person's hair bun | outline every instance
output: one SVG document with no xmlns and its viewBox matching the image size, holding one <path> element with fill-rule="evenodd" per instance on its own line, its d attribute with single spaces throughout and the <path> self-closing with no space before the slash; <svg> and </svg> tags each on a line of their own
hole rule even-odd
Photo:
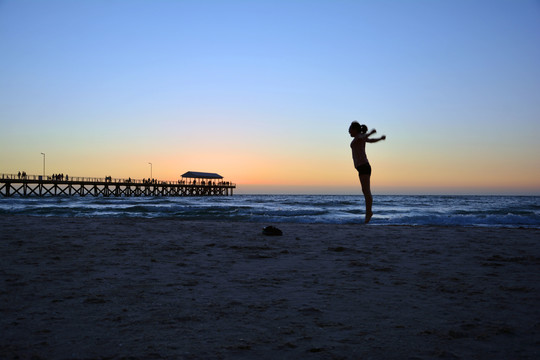
<svg viewBox="0 0 540 360">
<path fill-rule="evenodd" d="M 368 129 L 366 125 L 362 124 L 361 126 L 360 124 L 360 128 L 359 130 L 361 134 L 365 134 L 366 133 Z"/>
</svg>

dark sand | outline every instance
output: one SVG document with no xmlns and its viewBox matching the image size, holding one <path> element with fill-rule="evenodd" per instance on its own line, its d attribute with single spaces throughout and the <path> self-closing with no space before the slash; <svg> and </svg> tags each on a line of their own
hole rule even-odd
<svg viewBox="0 0 540 360">
<path fill-rule="evenodd" d="M 527 229 L 291 224 L 276 224 L 284 233 L 283 237 L 266 237 L 260 232 L 265 224 L 241 223 L 189 222 L 172 219 L 110 219 L 22 217 L 1 216 L 0 221 L 0 359 L 383 359 L 540 359 L 540 230 Z"/>
</svg>

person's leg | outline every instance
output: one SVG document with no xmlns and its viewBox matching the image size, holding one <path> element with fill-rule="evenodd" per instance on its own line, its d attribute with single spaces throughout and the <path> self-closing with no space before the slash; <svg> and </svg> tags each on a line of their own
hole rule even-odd
<svg viewBox="0 0 540 360">
<path fill-rule="evenodd" d="M 364 195 L 366 207 L 365 223 L 368 223 L 373 215 L 372 210 L 372 206 L 373 200 L 370 188 L 370 175 L 365 174 L 367 175 L 359 175 L 362 188 L 362 191 Z"/>
</svg>

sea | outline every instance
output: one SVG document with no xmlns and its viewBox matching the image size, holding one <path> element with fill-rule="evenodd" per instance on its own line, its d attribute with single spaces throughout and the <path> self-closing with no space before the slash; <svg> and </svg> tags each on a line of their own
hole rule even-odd
<svg viewBox="0 0 540 360">
<path fill-rule="evenodd" d="M 76 217 L 109 217 L 176 218 L 180 220 L 204 220 L 238 222 L 254 222 L 267 224 L 282 223 L 313 223 L 348 224 L 363 223 L 365 207 L 363 197 L 359 195 L 235 195 L 231 196 L 190 197 L 22 197 L 0 198 L 0 215 L 12 215 Z M 395 195 L 375 195 L 373 209 L 374 215 L 369 225 L 415 225 L 540 228 L 540 196 L 515 196 Z"/>
</svg>

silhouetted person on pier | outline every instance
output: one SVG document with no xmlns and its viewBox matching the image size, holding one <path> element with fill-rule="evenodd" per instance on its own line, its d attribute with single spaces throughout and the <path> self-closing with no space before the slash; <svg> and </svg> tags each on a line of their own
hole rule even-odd
<svg viewBox="0 0 540 360">
<path fill-rule="evenodd" d="M 365 200 L 366 207 L 365 222 L 367 225 L 373 215 L 372 206 L 373 199 L 370 188 L 370 178 L 372 170 L 366 155 L 365 148 L 365 143 L 374 143 L 387 138 L 384 135 L 376 139 L 371 139 L 368 137 L 376 132 L 375 128 L 368 133 L 367 132 L 368 129 L 366 125 L 362 125 L 355 121 L 350 124 L 349 131 L 350 136 L 354 138 L 350 145 L 351 146 L 354 166 L 358 172 Z"/>
</svg>

